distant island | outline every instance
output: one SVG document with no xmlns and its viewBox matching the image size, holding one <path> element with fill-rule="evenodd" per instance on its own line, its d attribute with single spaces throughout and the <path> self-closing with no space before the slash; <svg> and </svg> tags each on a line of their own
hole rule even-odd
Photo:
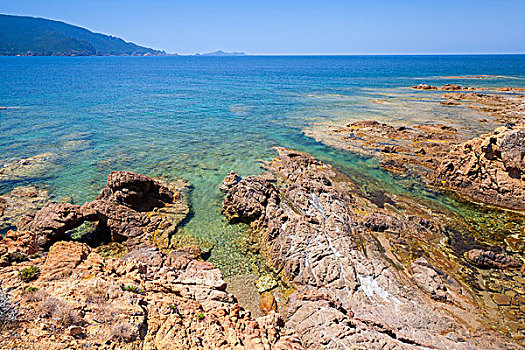
<svg viewBox="0 0 525 350">
<path fill-rule="evenodd" d="M 0 56 L 163 56 L 167 54 L 164 52 L 140 46 L 117 37 L 92 32 L 83 28 L 62 22 L 40 18 L 6 15 L 0 15 Z"/>
<path fill-rule="evenodd" d="M 206 53 L 198 54 L 200 53 L 195 54 L 195 56 L 243 56 L 247 55 L 243 52 L 232 52 L 230 53 L 219 50 L 214 52 Z"/>
</svg>

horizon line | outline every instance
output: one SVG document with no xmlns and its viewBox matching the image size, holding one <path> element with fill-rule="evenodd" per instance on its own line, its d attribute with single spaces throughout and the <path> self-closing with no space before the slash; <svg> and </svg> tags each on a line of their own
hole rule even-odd
<svg viewBox="0 0 525 350">
<path fill-rule="evenodd" d="M 400 56 L 404 55 L 411 56 L 440 55 L 525 55 L 525 52 L 454 52 L 420 53 L 248 53 L 241 51 L 236 51 L 244 53 L 240 55 L 228 55 L 230 52 L 224 51 L 227 55 L 220 56 L 203 56 L 206 57 L 229 57 L 236 56 L 234 57 L 251 56 Z M 166 53 L 170 56 L 193 56 L 198 55 L 202 56 L 211 53 L 218 52 L 216 51 L 202 51 L 204 52 L 186 53 Z"/>
</svg>

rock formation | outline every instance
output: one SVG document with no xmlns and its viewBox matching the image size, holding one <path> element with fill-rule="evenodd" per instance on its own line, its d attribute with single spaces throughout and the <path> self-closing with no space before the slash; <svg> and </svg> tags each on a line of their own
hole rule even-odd
<svg viewBox="0 0 525 350">
<path fill-rule="evenodd" d="M 525 126 L 505 126 L 497 129 L 492 133 L 478 137 L 456 146 L 445 156 L 437 170 L 432 175 L 432 180 L 435 185 L 455 190 L 460 194 L 476 201 L 511 209 L 520 210 L 525 210 Z"/>
<path fill-rule="evenodd" d="M 447 93 L 443 95 L 443 98 L 453 102 L 465 102 L 467 107 L 486 113 L 494 117 L 496 121 L 504 123 L 521 123 L 525 114 L 525 95 L 521 94 L 504 95 L 470 92 L 467 93 L 456 92 L 452 93 Z"/>
<path fill-rule="evenodd" d="M 113 172 L 108 177 L 108 182 L 102 193 L 94 201 L 79 205 L 64 203 L 49 203 L 37 212 L 28 214 L 20 220 L 17 226 L 19 231 L 27 231 L 36 234 L 38 246 L 48 247 L 55 242 L 64 238 L 68 231 L 78 227 L 85 222 L 97 222 L 95 233 L 98 241 L 110 241 L 121 242 L 130 247 L 144 244 L 157 246 L 161 249 L 168 249 L 171 245 L 170 240 L 178 225 L 186 218 L 190 211 L 188 203 L 183 194 L 188 185 L 182 182 L 174 184 L 162 183 L 146 176 L 129 172 Z"/>
<path fill-rule="evenodd" d="M 472 249 L 465 253 L 465 257 L 471 262 L 477 266 L 487 268 L 517 268 L 522 265 L 516 260 L 506 256 L 505 254 L 501 254 L 495 253 L 491 251 L 486 251 L 479 249 Z"/>
<path fill-rule="evenodd" d="M 473 90 L 484 90 L 480 88 L 467 87 L 463 87 L 459 85 L 455 84 L 446 84 L 440 87 L 430 85 L 426 84 L 420 84 L 418 85 L 410 87 L 413 89 L 420 90 L 433 90 L 448 91 L 452 91 Z"/>
<path fill-rule="evenodd" d="M 232 221 L 250 222 L 261 243 L 261 248 L 269 266 L 294 293 L 289 296 L 285 312 L 286 325 L 294 329 L 308 349 L 480 349 L 520 349 L 520 346 L 486 328 L 489 321 L 479 310 L 479 306 L 460 280 L 435 267 L 435 260 L 446 260 L 434 247 L 444 239 L 439 224 L 409 203 L 393 200 L 394 210 L 379 207 L 355 193 L 352 181 L 325 164 L 304 153 L 278 148 L 279 156 L 265 166 L 278 174 L 278 184 L 274 185 L 263 177 L 249 176 L 230 188 L 223 205 L 224 214 Z M 448 270 L 453 271 L 454 260 L 448 260 Z M 398 244 L 405 248 L 396 251 Z"/>
<path fill-rule="evenodd" d="M 220 271 L 210 263 L 200 260 L 200 249 L 195 246 L 178 247 L 171 242 L 171 236 L 190 211 L 183 193 L 186 183 L 172 184 L 162 183 L 146 176 L 129 172 L 114 172 L 109 175 L 106 187 L 94 201 L 81 205 L 65 203 L 48 203 L 39 211 L 27 215 L 18 222 L 18 230 L 9 230 L 5 237 L 0 236 L 0 304 L 11 309 L 0 311 L 0 348 L 19 349 L 143 349 L 147 350 L 180 349 L 233 349 L 292 350 L 303 349 L 300 341 L 293 331 L 285 327 L 283 318 L 274 312 L 275 308 L 270 299 L 266 316 L 255 319 L 250 313 L 239 306 L 234 296 L 226 292 L 226 284 Z M 104 258 L 87 244 L 70 240 L 69 231 L 87 222 L 95 222 L 97 226 L 88 242 L 97 246 L 109 241 L 125 243 L 128 252 L 118 259 L 113 257 Z"/>
<path fill-rule="evenodd" d="M 18 303 L 18 322 L 0 333 L 0 347 L 7 349 L 146 349 L 150 350 L 177 349 L 269 349 L 291 350 L 302 349 L 301 343 L 291 330 L 285 328 L 282 317 L 273 312 L 264 317 L 253 319 L 247 311 L 240 308 L 233 296 L 225 292 L 221 272 L 209 263 L 189 259 L 179 251 L 178 256 L 170 259 L 154 248 L 144 252 L 146 259 L 142 259 L 140 250 L 125 259 L 104 259 L 85 244 L 74 242 L 58 242 L 51 246 L 47 256 L 0 269 L 1 284 Z M 41 272 L 37 280 L 23 284 L 18 277 L 19 271 L 30 265 L 40 266 Z M 149 260 L 153 252 L 160 258 Z"/>
</svg>

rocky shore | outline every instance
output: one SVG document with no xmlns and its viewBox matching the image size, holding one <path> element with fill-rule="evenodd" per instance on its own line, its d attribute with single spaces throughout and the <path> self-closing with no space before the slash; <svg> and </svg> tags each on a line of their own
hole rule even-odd
<svg viewBox="0 0 525 350">
<path fill-rule="evenodd" d="M 30 213 L 19 220 L 17 229 L 9 231 L 0 241 L 1 321 L 0 347 L 12 349 L 190 349 L 196 348 L 215 349 L 302 349 L 301 343 L 293 331 L 285 327 L 283 318 L 271 310 L 266 316 L 255 319 L 250 313 L 239 306 L 234 296 L 225 292 L 226 285 L 219 270 L 209 263 L 201 260 L 199 245 L 176 241 L 177 227 L 189 212 L 180 184 L 163 183 L 145 176 L 128 172 L 114 172 L 108 176 L 108 182 L 100 197 L 81 206 L 64 203 L 49 203 L 35 213 Z M 69 234 L 85 222 L 94 222 L 94 228 L 75 242 Z M 121 245 L 122 249 L 112 249 L 114 244 Z"/>
<path fill-rule="evenodd" d="M 524 121 L 525 111 L 525 96 L 518 93 L 507 95 L 456 92 L 443 94 L 445 104 L 456 104 L 467 103 L 467 107 L 486 113 L 496 121 L 505 125 L 491 132 L 469 140 L 462 136 L 460 130 L 445 124 L 394 125 L 370 121 L 361 121 L 348 124 L 308 129 L 306 134 L 330 146 L 379 159 L 381 167 L 396 174 L 404 174 L 419 177 L 428 185 L 453 191 L 467 199 L 504 208 L 523 211 L 525 206 L 521 199 L 525 185 L 522 171 L 523 167 L 521 163 L 525 155 Z M 448 84 L 439 90 L 465 90 L 459 86 Z M 412 88 L 426 90 L 428 85 L 423 84 Z"/>
<path fill-rule="evenodd" d="M 274 182 L 266 176 L 249 176 L 231 187 L 224 201 L 223 210 L 231 222 L 249 222 L 259 240 L 262 253 L 289 296 L 283 311 L 288 326 L 295 330 L 305 347 L 315 349 L 331 348 L 388 349 L 519 349 L 520 345 L 490 329 L 500 322 L 500 315 L 485 312 L 495 306 L 493 301 L 475 293 L 460 275 L 461 263 L 457 258 L 446 255 L 446 238 L 443 225 L 431 211 L 423 210 L 408 198 L 392 196 L 389 204 L 381 207 L 362 197 L 352 180 L 309 155 L 291 150 L 278 148 L 279 155 L 265 166 L 277 176 Z M 501 268 L 520 269 L 523 264 L 506 257 L 474 252 L 468 256 L 481 265 Z"/>
<path fill-rule="evenodd" d="M 202 248 L 207 244 L 181 230 L 192 214 L 189 198 L 190 184 L 183 180 L 169 182 L 130 172 L 112 172 L 99 196 L 81 205 L 50 201 L 48 189 L 30 185 L 17 187 L 0 197 L 0 348 L 17 349 L 459 349 L 522 349 L 525 342 L 525 201 L 525 125 L 523 121 L 525 98 L 517 89 L 478 92 L 452 83 L 439 87 L 422 84 L 413 89 L 446 91 L 441 102 L 454 108 L 475 108 L 502 125 L 491 132 L 468 139 L 459 128 L 437 123 L 397 125 L 368 120 L 307 131 L 309 135 L 329 145 L 379 160 L 381 166 L 399 180 L 418 182 L 422 188 L 455 194 L 468 209 L 477 202 L 476 217 L 468 217 L 440 202 L 412 193 L 362 188 L 355 179 L 307 153 L 279 147 L 272 161 L 263 162 L 264 173 L 243 178 L 234 171 L 227 175 L 219 189 L 225 194 L 221 210 L 228 223 L 249 226 L 249 252 L 259 254 L 266 268 L 257 277 L 229 278 L 234 288 L 229 289 L 221 271 L 207 260 Z M 56 166 L 58 155 L 49 153 L 6 163 L 0 170 L 0 181 L 21 182 L 41 177 Z M 258 305 L 260 311 L 248 310 L 239 305 Z M 489 217 L 500 215 L 499 221 L 490 221 Z M 244 304 L 240 298 L 255 298 Z"/>
</svg>

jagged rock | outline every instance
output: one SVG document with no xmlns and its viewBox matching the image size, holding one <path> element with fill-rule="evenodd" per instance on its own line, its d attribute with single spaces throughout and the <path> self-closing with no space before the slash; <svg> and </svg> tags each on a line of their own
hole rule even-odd
<svg viewBox="0 0 525 350">
<path fill-rule="evenodd" d="M 30 284 L 36 290 L 28 291 L 15 279 L 9 277 L 30 262 L 0 269 L 0 280 L 3 288 L 10 291 L 10 296 L 18 299 L 21 313 L 16 329 L 6 332 L 0 332 L 0 348 L 27 349 L 77 349 L 90 348 L 135 350 L 140 349 L 154 350 L 169 349 L 229 349 L 298 350 L 303 349 L 300 341 L 293 331 L 286 327 L 281 316 L 271 312 L 266 316 L 256 319 L 238 305 L 234 297 L 223 290 L 224 283 L 220 271 L 208 263 L 193 260 L 186 266 L 179 268 L 170 267 L 165 261 L 149 264 L 142 254 L 138 254 L 139 261 L 130 255 L 125 259 L 103 258 L 90 250 L 85 244 L 74 242 L 59 242 L 51 246 L 48 256 L 39 258 L 29 263 L 39 265 L 44 264 L 42 277 Z M 51 273 L 55 278 L 43 278 Z"/>
<path fill-rule="evenodd" d="M 44 280 L 55 280 L 65 278 L 71 275 L 75 268 L 83 261 L 87 258 L 91 251 L 91 249 L 85 244 L 73 242 L 58 242 L 51 247 L 48 253 L 40 275 L 40 278 Z"/>
<path fill-rule="evenodd" d="M 37 234 L 37 244 L 42 247 L 47 247 L 51 244 L 63 238 L 66 232 L 79 226 L 87 219 L 94 219 L 94 215 L 90 213 L 86 215 L 80 206 L 67 203 L 49 203 L 36 213 L 31 213 L 23 217 L 18 224 L 17 229 L 23 231 L 29 231 Z"/>
<path fill-rule="evenodd" d="M 251 176 L 242 180 L 228 191 L 223 207 L 223 211 L 227 218 L 232 222 L 258 222 L 264 218 L 266 206 L 269 201 L 274 201 L 278 199 L 278 192 L 272 183 L 266 180 L 255 176 Z"/>
<path fill-rule="evenodd" d="M 145 175 L 130 172 L 116 171 L 108 175 L 106 186 L 100 195 L 95 199 L 103 201 L 112 201 L 126 206 L 140 212 L 150 211 L 154 208 L 162 207 L 169 203 L 172 203 L 180 193 L 175 192 L 166 186 Z"/>
<path fill-rule="evenodd" d="M 476 201 L 517 210 L 525 210 L 525 129 L 522 125 L 514 127 L 500 127 L 493 132 L 470 140 L 457 146 L 448 153 L 432 176 L 432 180 L 435 185 L 455 190 L 460 194 Z"/>
<path fill-rule="evenodd" d="M 272 270 L 278 272 L 282 282 L 298 290 L 289 297 L 286 307 L 286 324 L 295 330 L 307 348 L 419 349 L 429 348 L 482 349 L 489 347 L 519 349 L 518 345 L 485 328 L 486 316 L 479 311 L 479 304 L 466 296 L 460 285 L 450 276 L 441 275 L 425 260 L 415 261 L 411 269 L 404 269 L 400 255 L 390 247 L 398 241 L 430 242 L 436 245 L 442 238 L 439 226 L 431 220 L 415 214 L 414 207 L 409 204 L 395 210 L 379 206 L 359 195 L 350 179 L 307 154 L 278 147 L 279 156 L 264 165 L 279 177 L 279 189 L 259 177 L 248 177 L 231 188 L 226 196 L 223 208 L 227 217 L 249 221 L 258 236 L 266 260 Z M 450 332 L 455 332 L 457 337 L 446 337 Z M 461 319 L 455 318 L 453 314 L 462 314 Z M 393 201 L 392 206 L 402 204 Z"/>
<path fill-rule="evenodd" d="M 472 249 L 465 253 L 465 257 L 471 262 L 475 265 L 480 267 L 487 268 L 498 268 L 502 269 L 515 268 L 519 268 L 521 265 L 521 263 L 514 259 L 509 257 L 504 254 L 495 253 L 491 251 L 486 251 L 479 249 Z"/>
<path fill-rule="evenodd" d="M 37 243 L 42 247 L 47 247 L 64 237 L 68 231 L 78 227 L 86 221 L 98 223 L 96 231 L 99 240 L 106 241 L 122 242 L 129 247 L 144 245 L 156 246 L 160 249 L 168 249 L 171 244 L 171 237 L 177 229 L 179 224 L 189 215 L 190 210 L 188 202 L 182 192 L 188 187 L 188 183 L 165 184 L 146 176 L 129 172 L 113 172 L 108 177 L 108 182 L 101 195 L 95 200 L 81 206 L 67 203 L 48 203 L 38 212 L 28 214 L 21 219 L 17 226 L 19 230 L 34 232 L 37 236 Z"/>
<path fill-rule="evenodd" d="M 227 193 L 229 189 L 238 183 L 241 179 L 241 178 L 236 172 L 232 171 L 224 178 L 224 179 L 222 183 L 219 188 L 222 192 Z"/>
</svg>

